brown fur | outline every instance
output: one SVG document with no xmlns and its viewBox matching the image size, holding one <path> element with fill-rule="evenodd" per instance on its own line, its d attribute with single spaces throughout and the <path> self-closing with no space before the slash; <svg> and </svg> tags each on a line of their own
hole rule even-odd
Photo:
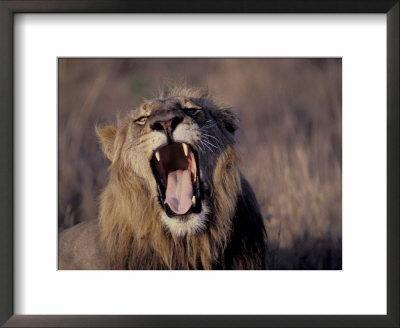
<svg viewBox="0 0 400 328">
<path fill-rule="evenodd" d="M 108 264 L 112 269 L 260 269 L 264 267 L 264 244 L 265 232 L 257 202 L 251 188 L 238 170 L 238 155 L 235 149 L 234 132 L 238 126 L 237 119 L 230 110 L 220 105 L 204 94 L 188 89 L 175 89 L 164 98 L 183 97 L 186 106 L 200 106 L 207 109 L 215 120 L 222 134 L 217 139 L 224 141 L 212 172 L 207 172 L 211 176 L 209 197 L 212 203 L 211 213 L 208 214 L 207 226 L 205 230 L 193 235 L 177 236 L 166 230 L 160 219 L 162 209 L 157 203 L 156 197 L 149 186 L 149 182 L 155 179 L 150 173 L 143 176 L 134 171 L 124 153 L 130 147 L 138 147 L 133 141 L 129 142 L 129 119 L 119 122 L 117 128 L 110 126 L 97 130 L 105 154 L 112 161 L 109 171 L 109 181 L 100 198 L 100 237 L 99 246 L 107 254 Z M 146 110 L 151 102 L 147 101 L 141 109 Z M 145 160 L 138 157 L 138 161 Z"/>
<path fill-rule="evenodd" d="M 214 217 L 218 218 L 206 233 L 198 235 L 179 238 L 166 234 L 160 221 L 151 219 L 159 216 L 158 210 L 149 203 L 149 192 L 142 188 L 140 183 L 136 183 L 136 177 L 130 172 L 121 168 L 118 163 L 113 163 L 110 172 L 110 183 L 102 195 L 100 219 L 102 230 L 102 238 L 113 268 L 172 269 L 188 269 L 197 267 L 197 262 L 199 258 L 203 268 L 212 269 L 212 263 L 216 261 L 226 247 L 232 228 L 232 218 L 234 214 L 237 196 L 241 193 L 240 179 L 236 163 L 237 157 L 233 149 L 229 149 L 221 158 L 214 173 L 215 189 L 214 200 L 215 212 Z M 227 170 L 228 165 L 231 169 Z"/>
</svg>

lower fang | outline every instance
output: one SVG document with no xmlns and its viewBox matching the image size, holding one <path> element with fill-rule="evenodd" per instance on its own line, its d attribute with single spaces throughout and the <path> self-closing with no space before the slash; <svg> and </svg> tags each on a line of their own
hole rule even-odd
<svg viewBox="0 0 400 328">
<path fill-rule="evenodd" d="M 196 199 L 194 195 L 192 198 L 192 203 L 194 207 L 196 204 Z"/>
</svg>

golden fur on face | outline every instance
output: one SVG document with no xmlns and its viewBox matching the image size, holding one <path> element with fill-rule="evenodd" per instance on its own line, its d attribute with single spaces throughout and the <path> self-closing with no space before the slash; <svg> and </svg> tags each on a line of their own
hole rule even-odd
<svg viewBox="0 0 400 328">
<path fill-rule="evenodd" d="M 109 181 L 101 196 L 100 211 L 101 238 L 109 258 L 111 267 L 117 269 L 186 269 L 197 268 L 210 269 L 223 260 L 226 248 L 231 239 L 234 227 L 233 219 L 237 210 L 237 203 L 242 194 L 243 178 L 239 172 L 234 132 L 238 127 L 238 119 L 231 111 L 198 90 L 176 88 L 167 94 L 146 102 L 138 109 L 131 112 L 114 126 L 108 126 L 97 130 L 103 150 L 112 163 L 109 169 Z M 157 150 L 172 142 L 188 144 L 198 158 L 201 195 L 196 201 L 199 211 L 172 217 L 168 216 L 159 196 L 158 186 L 152 166 Z M 159 128 L 161 122 L 174 122 L 178 122 L 170 134 Z M 250 269 L 260 265 L 260 260 L 256 263 L 249 260 L 242 260 Z M 254 196 L 254 207 L 258 209 Z"/>
</svg>

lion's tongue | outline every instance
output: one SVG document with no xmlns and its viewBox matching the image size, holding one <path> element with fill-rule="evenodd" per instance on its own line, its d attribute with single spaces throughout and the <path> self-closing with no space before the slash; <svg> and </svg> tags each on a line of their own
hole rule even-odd
<svg viewBox="0 0 400 328">
<path fill-rule="evenodd" d="M 176 170 L 168 174 L 166 196 L 165 202 L 169 205 L 170 209 L 177 214 L 185 214 L 190 208 L 192 204 L 193 189 L 192 184 L 191 178 L 191 174 L 189 170 Z"/>
</svg>

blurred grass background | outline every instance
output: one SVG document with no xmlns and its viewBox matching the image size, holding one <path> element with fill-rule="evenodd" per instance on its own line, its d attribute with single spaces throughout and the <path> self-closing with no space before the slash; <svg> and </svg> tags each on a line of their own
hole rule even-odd
<svg viewBox="0 0 400 328">
<path fill-rule="evenodd" d="M 190 86 L 207 88 L 214 95 L 233 108 L 241 117 L 241 126 L 238 134 L 239 146 L 242 156 L 241 169 L 253 187 L 260 205 L 269 237 L 269 246 L 267 262 L 270 269 L 342 269 L 342 207 L 341 198 L 342 182 L 341 164 L 342 160 L 341 59 L 121 59 L 92 59 L 64 58 L 59 60 L 59 87 L 58 154 L 59 190 L 58 215 L 59 231 L 85 220 L 96 218 L 98 211 L 98 196 L 107 179 L 107 162 L 100 149 L 94 130 L 94 123 L 106 124 L 114 121 L 117 113 L 123 114 L 141 103 L 144 97 L 152 97 L 164 85 L 171 82 L 183 82 Z"/>
</svg>

